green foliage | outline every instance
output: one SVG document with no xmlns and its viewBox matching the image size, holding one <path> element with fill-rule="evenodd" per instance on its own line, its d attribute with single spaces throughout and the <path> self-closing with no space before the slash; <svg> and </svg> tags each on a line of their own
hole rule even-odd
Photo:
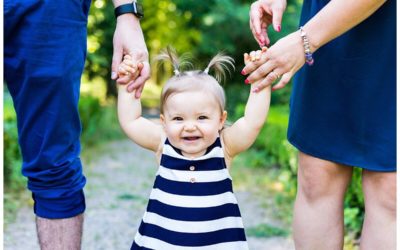
<svg viewBox="0 0 400 250">
<path fill-rule="evenodd" d="M 3 124 L 4 128 L 3 134 L 4 146 L 3 150 L 4 156 L 4 164 L 3 168 L 4 180 L 4 213 L 10 215 L 4 217 L 5 224 L 11 221 L 15 218 L 15 211 L 20 205 L 20 199 L 18 199 L 17 195 L 26 185 L 27 180 L 21 175 L 21 164 L 22 166 L 21 154 L 18 142 L 16 115 L 14 109 L 11 97 L 8 92 L 3 92 L 4 98 L 3 104 L 4 104 L 3 112 L 4 118 Z"/>
<path fill-rule="evenodd" d="M 14 109 L 11 97 L 8 92 L 4 92 L 4 130 L 3 134 L 4 146 L 3 153 L 4 151 L 4 186 L 5 190 L 19 190 L 23 188 L 26 184 L 26 179 L 22 177 L 21 172 L 21 165 L 22 163 L 20 150 L 18 142 L 16 115 Z"/>
<path fill-rule="evenodd" d="M 116 91 L 115 84 L 110 80 L 111 72 L 111 65 L 113 46 L 112 42 L 115 25 L 114 9 L 112 5 L 112 1 L 99 0 L 95 0 L 91 7 L 88 20 L 88 50 L 84 73 L 87 74 L 89 80 L 91 80 L 95 77 L 100 77 L 106 80 L 107 88 L 107 96 L 116 96 Z"/>
<path fill-rule="evenodd" d="M 355 238 L 360 236 L 360 231 L 364 217 L 364 199 L 362 189 L 362 170 L 359 168 L 354 168 L 352 177 L 352 181 L 347 191 L 344 204 L 345 208 L 344 212 L 345 218 L 345 222 L 344 220 L 346 231 Z"/>
<path fill-rule="evenodd" d="M 81 139 L 84 146 L 88 146 L 96 144 L 114 139 L 123 138 L 123 135 L 119 126 L 118 123 L 116 108 L 114 105 L 106 104 L 101 104 L 99 99 L 91 96 L 81 96 L 79 104 L 79 108 L 80 116 L 82 124 L 82 132 Z"/>
<path fill-rule="evenodd" d="M 243 53 L 259 48 L 253 37 L 249 28 L 249 9 L 252 1 L 228 0 L 209 0 L 206 5 L 203 1 L 171 0 L 160 0 L 158 1 L 142 1 L 146 16 L 141 21 L 141 25 L 149 52 L 151 58 L 163 48 L 170 44 L 174 46 L 180 54 L 190 52 L 199 63 L 202 68 L 217 52 L 222 51 L 232 56 L 236 62 L 237 73 L 243 66 Z M 94 0 L 90 12 L 88 27 L 88 52 L 85 72 L 90 80 L 97 75 L 107 80 L 107 96 L 116 96 L 115 84 L 110 80 L 110 69 L 112 53 L 112 43 L 115 26 L 115 20 L 112 2 L 104 0 Z M 281 37 L 297 29 L 301 2 L 297 1 L 289 1 L 282 23 L 282 32 L 278 33 L 270 29 L 269 35 L 272 44 Z M 162 82 L 165 68 L 157 69 L 156 65 L 152 62 L 153 79 L 157 82 Z M 273 102 L 283 103 L 288 100 L 289 88 L 274 95 Z M 234 73 L 232 83 L 242 83 L 244 79 L 240 74 Z"/>
</svg>

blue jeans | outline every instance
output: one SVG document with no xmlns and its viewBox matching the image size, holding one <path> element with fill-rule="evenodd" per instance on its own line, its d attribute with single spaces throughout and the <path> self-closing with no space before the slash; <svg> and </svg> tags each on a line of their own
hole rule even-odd
<svg viewBox="0 0 400 250">
<path fill-rule="evenodd" d="M 67 218 L 75 216 L 85 211 L 85 199 L 83 190 L 86 180 L 82 172 L 82 165 L 79 157 L 81 125 L 78 110 L 80 79 L 83 70 L 86 53 L 86 44 L 87 18 L 91 0 L 4 0 L 4 73 L 8 88 L 12 96 L 17 116 L 19 143 L 23 157 L 22 174 L 28 178 L 28 187 L 32 192 L 35 214 L 44 218 Z"/>
</svg>

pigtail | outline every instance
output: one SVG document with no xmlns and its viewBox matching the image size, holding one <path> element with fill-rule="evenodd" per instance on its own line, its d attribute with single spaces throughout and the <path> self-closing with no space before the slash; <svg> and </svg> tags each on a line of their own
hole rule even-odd
<svg viewBox="0 0 400 250">
<path fill-rule="evenodd" d="M 230 66 L 234 69 L 234 59 L 231 57 L 227 56 L 222 53 L 218 53 L 217 55 L 213 57 L 204 71 L 204 73 L 208 74 L 210 69 L 214 69 L 215 77 L 218 82 L 220 82 L 226 78 L 226 73 L 227 71 L 230 75 L 231 74 L 229 65 Z"/>
<path fill-rule="evenodd" d="M 166 47 L 168 48 L 161 50 L 161 52 L 155 58 L 156 61 L 170 61 L 174 69 L 174 75 L 178 76 L 181 72 L 180 73 L 180 69 L 186 66 L 191 66 L 192 64 L 188 61 L 189 57 L 190 59 L 189 54 L 186 53 L 179 57 L 176 51 L 173 47 L 169 46 Z"/>
</svg>

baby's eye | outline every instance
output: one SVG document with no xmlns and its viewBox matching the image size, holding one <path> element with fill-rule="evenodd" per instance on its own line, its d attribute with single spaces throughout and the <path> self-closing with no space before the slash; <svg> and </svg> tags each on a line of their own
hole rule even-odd
<svg viewBox="0 0 400 250">
<path fill-rule="evenodd" d="M 200 120 L 204 120 L 209 118 L 206 116 L 199 116 L 198 120 L 199 119 Z"/>
<path fill-rule="evenodd" d="M 181 117 L 173 117 L 173 119 L 171 120 L 178 121 L 183 121 L 183 118 Z"/>
</svg>

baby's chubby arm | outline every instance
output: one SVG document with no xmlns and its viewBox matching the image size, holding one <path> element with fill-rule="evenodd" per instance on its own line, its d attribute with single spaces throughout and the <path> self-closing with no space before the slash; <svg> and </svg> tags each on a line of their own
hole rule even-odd
<svg viewBox="0 0 400 250">
<path fill-rule="evenodd" d="M 159 148 L 161 140 L 162 132 L 163 131 L 161 125 L 158 125 L 147 119 L 142 117 L 142 111 L 140 99 L 135 98 L 135 91 L 129 93 L 127 90 L 125 85 L 118 84 L 118 117 L 121 128 L 129 138 L 139 145 L 156 153 Z M 134 80 L 139 74 L 141 67 L 140 63 L 136 64 L 132 61 L 130 57 L 124 57 L 124 61 L 122 63 L 118 73 L 119 77 L 124 83 L 128 83 Z"/>
<path fill-rule="evenodd" d="M 232 126 L 227 128 L 222 131 L 222 137 L 224 141 L 226 153 L 232 158 L 239 153 L 249 148 L 253 144 L 257 137 L 265 122 L 269 109 L 271 93 L 271 88 L 269 87 L 257 92 L 255 91 L 257 84 L 252 84 L 250 88 L 250 92 L 245 109 L 244 116 L 237 120 Z M 245 65 L 251 61 L 256 61 L 265 54 L 266 48 L 261 51 L 251 52 L 250 55 L 244 53 L 244 59 Z"/>
</svg>

